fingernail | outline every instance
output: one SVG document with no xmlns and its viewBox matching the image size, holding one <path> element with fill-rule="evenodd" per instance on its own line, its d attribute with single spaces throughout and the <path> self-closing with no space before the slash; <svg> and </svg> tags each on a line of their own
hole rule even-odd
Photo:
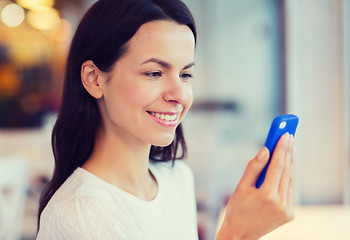
<svg viewBox="0 0 350 240">
<path fill-rule="evenodd" d="M 285 140 L 284 138 L 285 143 L 287 143 L 288 144 L 290 140 L 290 137 L 288 132 L 286 133 L 285 134 Z"/>
<path fill-rule="evenodd" d="M 264 148 L 260 148 L 262 149 L 258 152 L 257 157 L 259 160 L 264 160 L 267 156 L 269 151 L 268 150 L 266 147 L 262 147 Z"/>
</svg>

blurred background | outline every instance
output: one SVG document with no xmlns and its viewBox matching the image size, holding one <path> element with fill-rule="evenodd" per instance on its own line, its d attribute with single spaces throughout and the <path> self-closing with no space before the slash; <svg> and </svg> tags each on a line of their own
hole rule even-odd
<svg viewBox="0 0 350 240">
<path fill-rule="evenodd" d="M 195 98 L 193 106 L 184 122 L 184 126 L 189 152 L 187 161 L 195 175 L 200 240 L 214 239 L 218 215 L 237 185 L 249 161 L 263 145 L 272 119 L 278 114 L 293 113 L 301 117 L 295 140 L 296 148 L 295 194 L 296 214 L 295 220 L 263 238 L 267 240 L 281 239 L 288 240 L 319 239 L 346 240 L 350 239 L 350 107 L 350 0 L 185 0 L 196 20 L 199 34 L 196 52 L 196 71 L 193 83 Z M 53 160 L 50 144 L 50 136 L 56 113 L 59 108 L 65 60 L 72 36 L 84 12 L 93 4 L 94 0 L 0 0 L 0 240 L 35 240 L 37 207 L 40 193 L 50 177 L 53 167 Z"/>
</svg>

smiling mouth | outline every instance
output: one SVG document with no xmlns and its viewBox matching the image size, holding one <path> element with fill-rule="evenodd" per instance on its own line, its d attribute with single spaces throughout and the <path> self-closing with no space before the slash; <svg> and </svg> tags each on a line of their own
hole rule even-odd
<svg viewBox="0 0 350 240">
<path fill-rule="evenodd" d="M 158 119 L 165 121 L 172 122 L 176 122 L 178 118 L 179 114 L 177 113 L 170 114 L 166 113 L 162 113 L 147 111 L 149 114 Z"/>
</svg>

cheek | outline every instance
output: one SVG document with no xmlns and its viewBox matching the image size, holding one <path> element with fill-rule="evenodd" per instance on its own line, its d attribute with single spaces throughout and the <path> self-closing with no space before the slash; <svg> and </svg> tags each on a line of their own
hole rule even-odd
<svg viewBox="0 0 350 240">
<path fill-rule="evenodd" d="M 187 105 L 186 103 L 187 110 L 192 106 L 193 100 L 193 91 L 191 86 L 189 86 L 189 88 L 187 90 Z"/>
<path fill-rule="evenodd" d="M 193 94 L 192 86 L 189 91 L 189 103 L 190 101 L 189 107 L 192 105 L 194 97 Z"/>
<path fill-rule="evenodd" d="M 136 107 L 144 107 L 153 102 L 156 98 L 156 89 L 147 87 L 147 85 L 131 84 L 126 84 L 122 86 L 120 86 L 120 90 L 119 92 L 124 100 L 124 104 Z"/>
</svg>

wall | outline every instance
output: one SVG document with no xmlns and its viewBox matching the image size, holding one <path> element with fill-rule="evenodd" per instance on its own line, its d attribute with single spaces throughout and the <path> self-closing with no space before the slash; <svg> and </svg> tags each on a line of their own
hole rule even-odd
<svg viewBox="0 0 350 240">
<path fill-rule="evenodd" d="M 344 201 L 345 203 L 350 204 L 350 0 L 344 0 L 342 5 L 343 11 L 343 29 L 344 35 L 343 33 L 344 52 L 343 50 L 344 55 L 343 60 L 344 58 L 344 80 L 345 88 L 344 86 L 345 102 L 345 108 L 346 120 L 345 120 L 347 128 L 347 134 L 345 144 L 347 147 L 347 160 L 345 163 L 345 172 L 346 176 L 345 180 Z"/>
<path fill-rule="evenodd" d="M 299 114 L 301 120 L 298 132 L 297 149 L 297 183 L 298 201 L 302 204 L 334 204 L 343 203 L 349 187 L 348 181 L 349 169 L 349 144 L 348 139 L 349 127 L 347 99 L 347 80 L 345 75 L 344 48 L 350 43 L 344 42 L 343 15 L 343 2 L 339 0 L 309 0 L 305 1 L 299 0 L 286 0 L 287 36 L 287 62 L 288 110 Z"/>
</svg>

